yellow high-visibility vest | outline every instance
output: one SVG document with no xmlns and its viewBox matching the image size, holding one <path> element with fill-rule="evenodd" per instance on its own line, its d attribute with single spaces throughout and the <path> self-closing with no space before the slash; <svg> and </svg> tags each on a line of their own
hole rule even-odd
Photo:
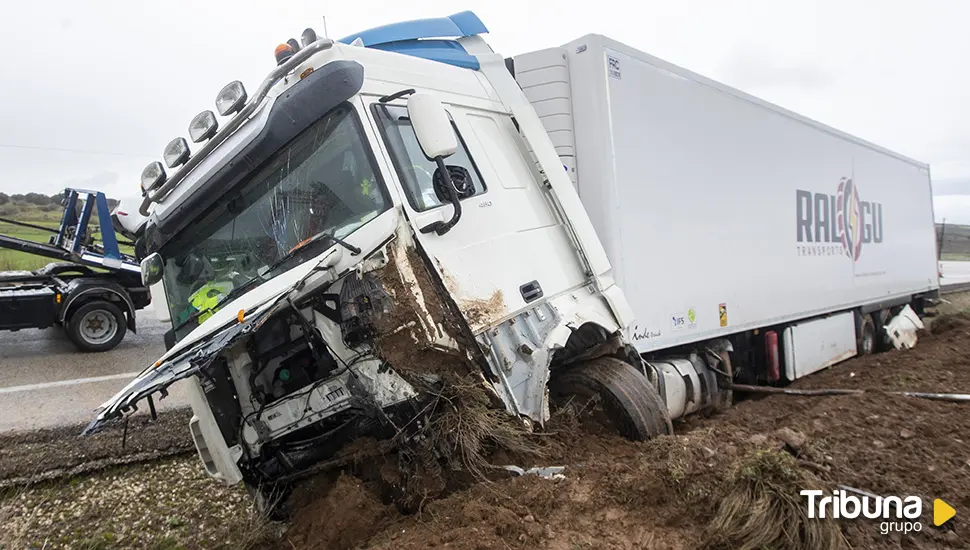
<svg viewBox="0 0 970 550">
<path fill-rule="evenodd" d="M 189 301 L 190 305 L 198 311 L 202 312 L 198 317 L 198 323 L 201 324 L 213 315 L 217 311 L 215 308 L 222 296 L 229 291 L 232 287 L 231 283 L 207 283 L 190 296 Z"/>
</svg>

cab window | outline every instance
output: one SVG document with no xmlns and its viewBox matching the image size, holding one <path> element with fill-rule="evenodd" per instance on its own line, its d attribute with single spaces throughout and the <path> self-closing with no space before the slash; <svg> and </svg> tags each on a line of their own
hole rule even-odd
<svg viewBox="0 0 970 550">
<path fill-rule="evenodd" d="M 418 142 L 405 107 L 375 104 L 374 110 L 383 137 L 390 151 L 393 163 L 405 189 L 408 200 L 413 209 L 417 211 L 426 211 L 447 203 L 434 188 L 434 176 L 437 166 L 435 162 L 425 156 Z M 470 156 L 459 132 L 455 129 L 459 145 L 455 154 L 446 159 L 446 165 L 465 167 L 470 175 L 474 189 L 474 196 L 484 193 L 486 188 L 480 174 Z"/>
</svg>

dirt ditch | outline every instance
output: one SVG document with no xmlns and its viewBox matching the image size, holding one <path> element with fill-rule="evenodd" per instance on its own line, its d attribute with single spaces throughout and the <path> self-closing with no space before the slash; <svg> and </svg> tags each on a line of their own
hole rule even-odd
<svg viewBox="0 0 970 550">
<path fill-rule="evenodd" d="M 695 418 L 677 426 L 679 435 L 637 444 L 604 434 L 583 435 L 568 419 L 554 419 L 546 435 L 538 437 L 543 456 L 528 462 L 512 455 L 492 456 L 492 463 L 564 465 L 564 479 L 550 480 L 535 476 L 513 477 L 494 475 L 491 482 L 474 483 L 443 498 L 425 502 L 415 514 L 403 515 L 389 502 L 378 480 L 347 474 L 321 481 L 308 492 L 283 539 L 287 547 L 310 549 L 337 548 L 659 548 L 970 548 L 970 527 L 959 515 L 941 528 L 932 527 L 932 499 L 941 498 L 959 510 L 970 510 L 970 417 L 966 405 L 889 395 L 875 390 L 901 390 L 935 392 L 970 391 L 970 316 L 963 314 L 937 320 L 933 333 L 924 333 L 916 350 L 888 353 L 852 360 L 795 384 L 796 388 L 848 388 L 874 390 L 869 394 L 828 397 L 773 396 L 749 399 L 713 418 Z M 904 535 L 880 532 L 880 523 L 864 519 L 823 522 L 807 518 L 801 489 L 834 490 L 841 485 L 882 495 L 923 497 L 922 532 Z"/>
<path fill-rule="evenodd" d="M 86 425 L 77 425 L 27 432 L 17 432 L 0 435 L 0 488 L 16 486 L 95 471 L 108 466 L 151 460 L 193 451 L 194 447 L 187 427 L 191 414 L 188 408 L 163 412 L 155 421 L 146 413 L 139 413 L 130 417 L 126 431 L 124 422 L 115 422 L 96 434 L 86 437 L 79 437 Z"/>
<path fill-rule="evenodd" d="M 88 530 L 50 505 L 21 505 L 67 498 L 78 484 L 102 484 L 92 494 L 132 500 L 135 488 L 118 482 L 120 474 L 157 480 L 162 472 L 145 473 L 150 466 L 135 466 L 25 490 L 0 500 L 0 521 L 17 527 L 20 540 L 41 541 L 49 516 L 89 537 L 98 536 L 98 548 L 156 547 L 147 540 L 170 541 L 168 548 L 278 548 L 310 550 L 329 548 L 454 548 L 458 549 L 527 548 L 573 549 L 586 548 L 722 549 L 735 548 L 847 548 L 906 549 L 970 548 L 970 405 L 925 400 L 881 393 L 878 389 L 970 393 L 970 315 L 962 314 L 936 320 L 932 333 L 922 334 L 917 348 L 851 360 L 794 384 L 794 388 L 847 388 L 873 390 L 863 394 L 828 397 L 773 396 L 750 398 L 715 417 L 691 419 L 676 426 L 677 434 L 638 444 L 603 433 L 583 433 L 569 417 L 559 415 L 533 441 L 539 456 L 502 451 L 488 456 L 491 465 L 564 466 L 562 479 L 510 475 L 502 470 L 488 469 L 489 482 L 453 478 L 439 495 L 431 495 L 403 514 L 387 484 L 400 468 L 399 457 L 364 452 L 346 471 L 318 477 L 299 488 L 291 500 L 293 515 L 288 524 L 255 529 L 251 510 L 238 491 L 224 491 L 214 482 L 205 480 L 195 457 L 168 459 L 200 475 L 178 474 L 188 480 L 175 498 L 184 499 L 191 514 L 180 513 L 172 528 L 158 502 L 173 502 L 166 492 L 137 500 L 144 519 L 139 528 L 156 538 L 126 530 L 122 541 Z M 807 518 L 801 489 L 833 490 L 842 485 L 882 495 L 923 497 L 922 532 L 881 534 L 878 521 L 862 519 L 821 521 Z M 931 501 L 939 497 L 956 508 L 958 515 L 941 528 L 933 527 Z M 225 529 L 260 533 L 243 541 Z M 47 547 L 79 547 L 61 542 Z"/>
</svg>

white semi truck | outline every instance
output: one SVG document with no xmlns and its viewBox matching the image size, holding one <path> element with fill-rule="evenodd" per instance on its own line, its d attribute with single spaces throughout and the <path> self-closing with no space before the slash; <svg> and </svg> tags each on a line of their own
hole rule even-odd
<svg viewBox="0 0 970 550">
<path fill-rule="evenodd" d="M 361 436 L 383 437 L 426 426 L 428 391 L 455 363 L 469 366 L 507 412 L 537 426 L 549 419 L 551 402 L 577 394 L 595 397 L 624 436 L 643 439 L 670 431 L 670 419 L 724 404 L 730 383 L 782 384 L 886 344 L 881 326 L 907 303 L 918 312 L 939 287 L 928 167 L 602 37 L 591 35 L 559 47 L 504 59 L 483 41 L 484 25 L 473 13 L 465 12 L 445 18 L 396 23 L 332 41 L 308 31 L 276 49 L 277 66 L 250 97 L 239 81 L 226 86 L 215 101 L 223 121 L 209 110 L 193 119 L 188 131 L 197 148 L 178 137 L 165 148 L 165 164 L 151 163 L 143 172 L 144 282 L 162 286 L 172 324 L 167 353 L 101 407 L 89 433 L 179 380 L 188 380 L 194 413 L 189 427 L 207 472 L 227 483 L 267 484 L 295 478 Z"/>
</svg>

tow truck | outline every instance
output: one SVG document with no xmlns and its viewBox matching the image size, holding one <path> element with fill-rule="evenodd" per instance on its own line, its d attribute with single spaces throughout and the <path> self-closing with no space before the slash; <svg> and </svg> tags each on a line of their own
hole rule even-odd
<svg viewBox="0 0 970 550">
<path fill-rule="evenodd" d="M 140 268 L 136 257 L 121 253 L 116 232 L 118 210 L 111 212 L 105 194 L 99 191 L 67 188 L 61 201 L 65 209 L 59 228 L 55 229 L 0 217 L 0 222 L 18 226 L 49 231 L 53 234 L 46 244 L 0 234 L 0 247 L 56 260 L 35 271 L 0 271 L 0 330 L 43 329 L 55 326 L 63 327 L 68 339 L 82 351 L 99 352 L 110 350 L 122 341 L 127 331 L 136 332 L 136 312 L 151 303 L 150 290 L 141 283 Z M 100 242 L 95 241 L 95 231 L 89 226 L 96 211 Z"/>
</svg>

